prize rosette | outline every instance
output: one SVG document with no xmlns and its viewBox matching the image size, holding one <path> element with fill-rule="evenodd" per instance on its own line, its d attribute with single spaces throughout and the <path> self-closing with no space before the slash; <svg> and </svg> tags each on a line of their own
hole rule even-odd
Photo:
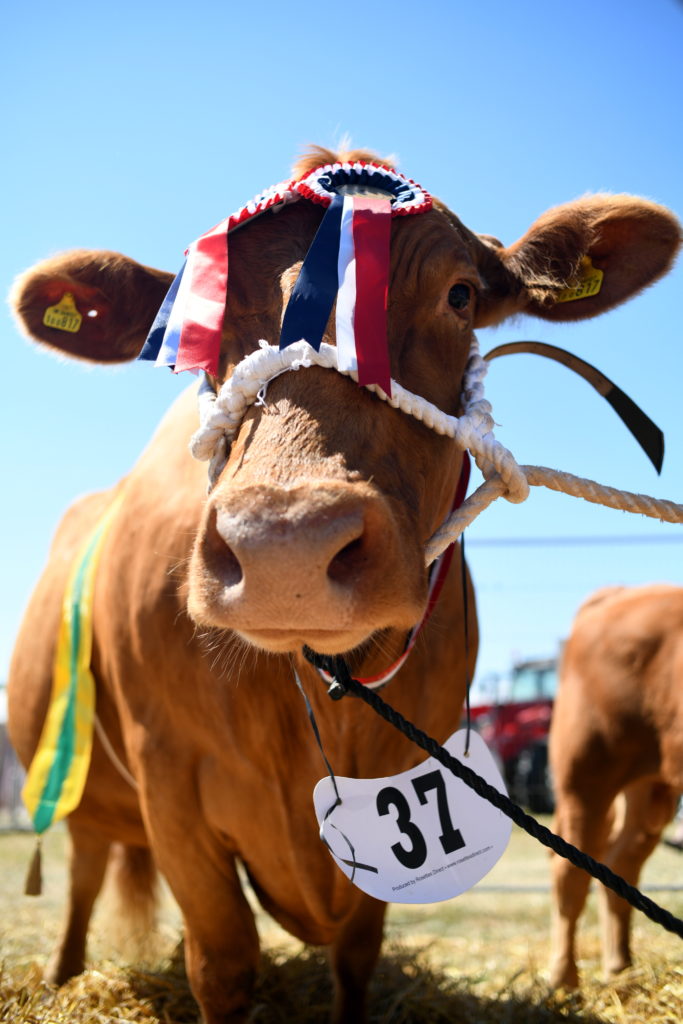
<svg viewBox="0 0 683 1024">
<path fill-rule="evenodd" d="M 431 196 L 419 185 L 393 169 L 378 163 L 359 161 L 323 165 L 299 178 L 270 187 L 187 247 L 185 264 L 174 280 L 155 319 L 139 358 L 170 367 L 176 372 L 202 370 L 215 377 L 218 371 L 222 328 L 228 294 L 228 234 L 274 207 L 306 198 L 327 208 L 307 254 L 284 313 L 279 348 L 304 339 L 318 352 L 336 300 L 335 332 L 339 369 L 357 374 L 359 385 L 377 386 L 391 396 L 391 376 L 387 337 L 387 314 L 391 218 L 425 212 L 432 208 Z"/>
<path fill-rule="evenodd" d="M 335 195 L 351 196 L 356 195 L 389 199 L 392 217 L 424 212 L 432 207 L 432 197 L 419 185 L 399 172 L 380 164 L 358 161 L 353 163 L 338 163 L 325 165 L 311 172 L 292 185 L 293 191 L 313 201 L 329 206 Z"/>
</svg>

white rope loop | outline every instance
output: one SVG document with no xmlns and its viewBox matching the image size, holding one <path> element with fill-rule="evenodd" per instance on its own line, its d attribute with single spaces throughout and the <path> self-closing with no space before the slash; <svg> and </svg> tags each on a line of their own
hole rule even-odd
<svg viewBox="0 0 683 1024">
<path fill-rule="evenodd" d="M 427 566 L 440 555 L 488 505 L 501 496 L 514 503 L 520 503 L 528 497 L 530 486 L 544 486 L 594 503 L 675 523 L 683 523 L 683 505 L 600 485 L 593 481 L 543 467 L 519 466 L 512 454 L 494 437 L 492 407 L 484 396 L 484 379 L 489 365 L 481 357 L 477 341 L 473 340 L 463 380 L 463 416 L 454 417 L 393 381 L 391 398 L 376 384 L 367 388 L 394 408 L 417 419 L 438 434 L 452 438 L 460 449 L 470 451 L 486 481 L 435 532 L 425 545 L 425 561 Z M 249 406 L 263 403 L 268 384 L 283 373 L 315 365 L 340 372 L 357 382 L 357 373 L 337 369 L 337 348 L 324 342 L 317 352 L 302 339 L 282 351 L 262 340 L 258 349 L 243 359 L 216 395 L 210 387 L 201 387 L 199 397 L 200 426 L 191 439 L 190 449 L 194 458 L 209 462 L 209 487 L 213 487 L 228 459 L 230 445 Z"/>
<path fill-rule="evenodd" d="M 319 352 L 302 340 L 282 350 L 261 340 L 258 349 L 239 363 L 217 395 L 210 388 L 202 389 L 199 401 L 200 427 L 191 440 L 190 448 L 195 459 L 210 461 L 209 474 L 212 487 L 227 461 L 228 447 L 249 407 L 263 397 L 269 383 L 283 373 L 314 365 L 335 370 L 357 381 L 357 373 L 337 370 L 337 348 L 322 342 Z M 522 502 L 528 495 L 529 487 L 512 454 L 494 438 L 490 403 L 484 397 L 483 381 L 488 368 L 474 339 L 463 381 L 463 416 L 450 416 L 425 399 L 409 391 L 393 380 L 391 398 L 376 384 L 368 387 L 379 398 L 404 413 L 412 416 L 440 435 L 452 438 L 460 449 L 471 451 L 486 478 L 497 472 L 506 483 L 506 497 L 512 502 Z"/>
</svg>

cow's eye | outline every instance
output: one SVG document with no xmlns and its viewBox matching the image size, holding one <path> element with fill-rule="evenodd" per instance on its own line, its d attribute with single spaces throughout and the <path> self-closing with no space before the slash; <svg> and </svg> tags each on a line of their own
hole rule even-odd
<svg viewBox="0 0 683 1024">
<path fill-rule="evenodd" d="M 456 310 L 461 311 L 466 310 L 472 299 L 472 295 L 473 291 L 472 287 L 468 284 L 460 282 L 451 287 L 448 297 L 449 304 Z"/>
</svg>

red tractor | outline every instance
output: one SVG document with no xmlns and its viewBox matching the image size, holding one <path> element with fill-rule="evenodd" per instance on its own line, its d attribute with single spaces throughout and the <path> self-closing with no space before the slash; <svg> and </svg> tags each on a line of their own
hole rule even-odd
<svg viewBox="0 0 683 1024">
<path fill-rule="evenodd" d="M 557 659 L 550 659 L 518 662 L 513 667 L 508 677 L 490 676 L 475 682 L 470 693 L 472 725 L 482 736 L 499 761 L 511 798 L 536 813 L 552 813 L 554 801 L 548 762 L 548 749 L 547 740 L 557 683 Z"/>
</svg>

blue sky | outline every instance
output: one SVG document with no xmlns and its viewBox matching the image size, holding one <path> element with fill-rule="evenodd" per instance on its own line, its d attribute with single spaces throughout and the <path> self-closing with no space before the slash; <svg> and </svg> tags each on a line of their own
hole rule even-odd
<svg viewBox="0 0 683 1024">
<path fill-rule="evenodd" d="M 681 132 L 683 5 L 673 0 L 554 3 L 485 1 L 354 6 L 211 3 L 49 3 L 13 4 L 4 16 L 0 85 L 5 104 L 0 285 L 6 293 L 15 274 L 55 251 L 74 247 L 113 248 L 145 263 L 176 271 L 186 244 L 265 186 L 280 180 L 309 141 L 333 146 L 346 133 L 358 145 L 397 155 L 401 169 L 449 204 L 471 228 L 513 242 L 547 207 L 600 190 L 646 195 L 683 215 L 683 177 Z M 605 402 L 564 369 L 529 355 L 495 362 L 487 383 L 501 439 L 522 462 L 554 466 L 625 488 L 683 502 L 682 339 L 680 304 L 683 270 L 680 264 L 667 279 L 618 310 L 582 325 L 555 326 L 525 318 L 479 334 L 484 350 L 504 341 L 535 337 L 568 348 L 599 366 L 659 423 L 667 438 L 665 465 L 660 479 Z M 131 466 L 168 402 L 187 382 L 143 363 L 109 371 L 58 361 L 23 340 L 4 307 L 0 319 L 6 382 L 1 409 L 3 494 L 0 510 L 4 546 L 0 600 L 0 679 L 6 671 L 14 634 L 59 516 L 75 495 L 110 485 Z M 499 502 L 469 530 L 469 555 L 478 590 L 482 635 L 480 671 L 503 670 L 514 657 L 552 654 L 567 631 L 577 604 L 598 585 L 666 580 L 683 584 L 683 530 L 536 490 L 522 507 Z M 525 546 L 525 540 L 546 536 L 610 538 L 610 543 Z M 512 538 L 515 545 L 485 546 L 490 538 Z"/>
</svg>

